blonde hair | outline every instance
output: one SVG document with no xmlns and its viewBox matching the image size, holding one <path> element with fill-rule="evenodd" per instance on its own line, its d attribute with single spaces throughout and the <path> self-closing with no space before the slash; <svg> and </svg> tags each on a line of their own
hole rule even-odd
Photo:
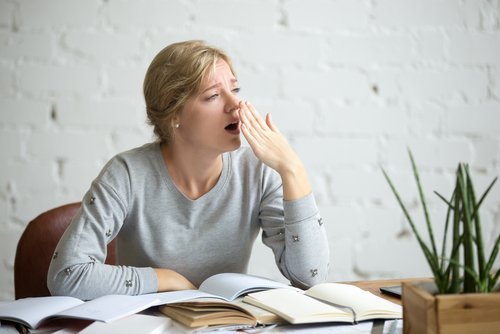
<svg viewBox="0 0 500 334">
<path fill-rule="evenodd" d="M 162 143 L 170 143 L 174 138 L 173 123 L 174 119 L 181 111 L 187 100 L 198 92 L 201 84 L 210 71 L 215 69 L 216 62 L 223 59 L 229 66 L 234 75 L 235 75 L 230 59 L 224 51 L 209 45 L 199 40 L 192 40 L 172 44 L 166 47 L 157 54 L 151 63 L 146 73 L 143 86 L 148 122 L 154 129 L 154 133 Z"/>
</svg>

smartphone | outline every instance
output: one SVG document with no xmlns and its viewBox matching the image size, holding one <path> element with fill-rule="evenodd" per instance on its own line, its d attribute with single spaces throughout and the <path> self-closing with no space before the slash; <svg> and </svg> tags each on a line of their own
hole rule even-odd
<svg viewBox="0 0 500 334">
<path fill-rule="evenodd" d="M 381 287 L 380 290 L 383 293 L 394 296 L 399 297 L 401 297 L 402 292 L 402 288 L 401 285 L 396 285 L 394 286 L 389 286 Z"/>
</svg>

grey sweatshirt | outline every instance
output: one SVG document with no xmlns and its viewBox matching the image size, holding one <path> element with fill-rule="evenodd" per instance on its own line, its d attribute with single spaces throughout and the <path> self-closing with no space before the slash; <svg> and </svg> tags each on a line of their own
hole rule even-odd
<svg viewBox="0 0 500 334">
<path fill-rule="evenodd" d="M 157 278 L 153 268 L 167 268 L 177 271 L 197 286 L 206 278 L 219 272 L 246 272 L 253 244 L 261 228 L 263 243 L 272 249 L 276 263 L 283 275 L 295 285 L 304 288 L 324 281 L 328 275 L 329 251 L 325 229 L 312 194 L 294 201 L 283 201 L 280 175 L 258 160 L 247 146 L 223 155 L 223 170 L 217 183 L 208 193 L 195 200 L 189 199 L 178 190 L 169 175 L 164 163 L 159 144 L 151 143 L 117 155 L 107 163 L 84 197 L 80 209 L 58 244 L 49 269 L 47 283 L 52 295 L 67 295 L 86 300 L 109 294 L 143 294 L 157 291 Z M 104 265 L 107 244 L 117 237 L 117 265 Z"/>
</svg>

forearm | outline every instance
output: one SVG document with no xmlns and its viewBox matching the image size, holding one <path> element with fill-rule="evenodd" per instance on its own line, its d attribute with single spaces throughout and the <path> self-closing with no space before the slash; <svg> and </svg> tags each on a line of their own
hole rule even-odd
<svg viewBox="0 0 500 334">
<path fill-rule="evenodd" d="M 283 199 L 286 201 L 291 201 L 299 199 L 304 197 L 311 193 L 312 189 L 308 179 L 307 173 L 302 163 L 294 153 L 293 161 L 290 161 L 277 172 L 280 174 L 282 180 L 283 192 Z"/>
<path fill-rule="evenodd" d="M 272 249 L 278 266 L 283 274 L 296 286 L 306 288 L 325 281 L 328 276 L 330 256 L 327 236 L 323 220 L 318 210 L 312 193 L 300 199 L 291 201 L 282 201 L 284 220 L 282 224 L 271 218 L 280 215 L 278 203 L 281 198 L 276 197 L 265 204 L 266 209 L 261 211 L 261 216 L 263 227 L 263 242 Z"/>
<path fill-rule="evenodd" d="M 50 266 L 47 283 L 49 290 L 52 295 L 61 295 L 72 296 L 84 300 L 90 300 L 105 295 L 114 294 L 135 295 L 156 292 L 157 283 L 155 274 L 152 268 L 143 268 L 102 264 L 93 262 L 69 265 L 68 262 L 61 262 L 61 266 L 54 263 Z"/>
</svg>

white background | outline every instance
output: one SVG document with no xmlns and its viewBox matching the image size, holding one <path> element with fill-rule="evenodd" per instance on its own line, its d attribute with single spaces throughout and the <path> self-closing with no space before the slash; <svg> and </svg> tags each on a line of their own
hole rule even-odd
<svg viewBox="0 0 500 334">
<path fill-rule="evenodd" d="M 422 228 L 422 220 L 406 149 L 412 149 L 420 169 L 438 238 L 444 221 L 444 206 L 431 191 L 436 190 L 448 197 L 452 190 L 454 169 L 459 161 L 469 162 L 479 193 L 500 172 L 500 2 L 496 0 L 305 0 L 0 0 L 0 299 L 13 299 L 13 266 L 16 244 L 26 224 L 41 212 L 69 202 L 79 201 L 104 163 L 116 153 L 151 141 L 153 131 L 147 126 L 141 89 L 145 70 L 156 53 L 169 43 L 187 39 L 203 39 L 224 49 L 233 57 L 244 98 L 253 102 L 262 114 L 271 112 L 277 124 L 306 163 L 331 244 L 331 281 L 430 275 L 426 264 L 380 169 L 385 166 Z M 500 184 L 494 187 L 481 212 L 488 245 L 500 232 Z M 251 264 L 250 272 L 279 279 L 271 252 L 258 243 Z"/>
</svg>

